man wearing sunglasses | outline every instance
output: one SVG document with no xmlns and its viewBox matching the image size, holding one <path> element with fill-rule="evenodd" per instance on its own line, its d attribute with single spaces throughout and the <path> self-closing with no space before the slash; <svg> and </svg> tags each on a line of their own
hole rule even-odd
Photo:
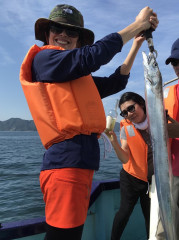
<svg viewBox="0 0 179 240">
<path fill-rule="evenodd" d="M 168 119 L 169 120 L 168 127 L 169 138 L 171 138 L 171 149 L 172 161 L 173 183 L 173 197 L 175 205 L 175 213 L 176 227 L 175 225 L 177 239 L 179 239 L 179 84 L 175 84 L 177 85 L 170 86 L 165 88 L 164 93 L 165 107 L 168 111 L 169 116 Z M 169 58 L 168 57 L 165 63 L 168 65 L 170 62 L 172 66 L 178 78 L 179 78 L 179 37 L 173 44 L 171 50 L 171 54 Z"/>
<path fill-rule="evenodd" d="M 101 99 L 116 93 L 124 89 L 127 83 L 129 77 L 129 73 L 136 55 L 144 39 L 140 33 L 151 27 L 156 28 L 158 24 L 157 16 L 150 7 L 146 7 L 141 10 L 134 22 L 122 30 L 108 35 L 94 44 L 94 33 L 90 30 L 84 27 L 83 15 L 75 7 L 64 4 L 56 6 L 50 13 L 49 19 L 43 18 L 39 18 L 35 24 L 35 33 L 36 39 L 44 43 L 44 47 L 39 47 L 35 45 L 30 49 L 21 66 L 20 79 L 29 107 L 43 145 L 47 150 L 44 155 L 42 167 L 40 175 L 40 185 L 44 196 L 47 227 L 46 240 L 53 240 L 60 239 L 62 240 L 81 239 L 83 227 L 87 214 L 91 189 L 92 179 L 94 171 L 99 169 L 99 148 L 98 137 L 104 131 L 106 123 L 104 110 Z M 108 77 L 102 77 L 92 76 L 91 73 L 96 71 L 103 65 L 107 64 L 116 54 L 120 52 L 124 44 L 135 37 L 131 50 L 128 55 L 122 66 L 118 67 L 115 72 Z"/>
</svg>

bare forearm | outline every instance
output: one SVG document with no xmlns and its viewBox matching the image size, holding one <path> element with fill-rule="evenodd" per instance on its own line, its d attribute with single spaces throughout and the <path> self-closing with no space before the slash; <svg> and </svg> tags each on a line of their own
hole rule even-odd
<svg viewBox="0 0 179 240">
<path fill-rule="evenodd" d="M 143 24 L 141 23 L 139 23 L 136 21 L 134 22 L 122 30 L 118 32 L 121 36 L 123 41 L 123 44 L 125 44 L 130 40 L 136 36 L 138 34 L 144 30 Z"/>
<path fill-rule="evenodd" d="M 123 75 L 128 75 L 130 72 L 133 65 L 134 61 L 139 49 L 140 49 L 141 44 L 139 45 L 135 44 L 134 42 L 133 44 L 128 55 L 123 63 L 121 67 L 120 72 Z"/>
<path fill-rule="evenodd" d="M 125 152 L 121 147 L 118 142 L 111 142 L 118 158 L 123 164 L 127 163 L 129 159 L 129 157 L 128 153 Z"/>
<path fill-rule="evenodd" d="M 179 138 L 179 124 L 171 123 L 170 122 L 167 126 L 168 130 L 168 134 L 169 138 Z"/>
<path fill-rule="evenodd" d="M 168 134 L 169 138 L 179 138 L 179 122 L 175 120 L 168 115 L 167 118 L 167 119 L 169 122 L 167 125 L 168 130 Z"/>
</svg>

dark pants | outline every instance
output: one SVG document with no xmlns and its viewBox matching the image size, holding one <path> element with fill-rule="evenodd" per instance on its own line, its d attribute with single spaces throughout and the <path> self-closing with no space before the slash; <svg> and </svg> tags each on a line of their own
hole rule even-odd
<svg viewBox="0 0 179 240">
<path fill-rule="evenodd" d="M 83 228 L 84 225 L 79 226 L 79 227 L 67 229 L 57 228 L 51 226 L 47 224 L 47 226 L 46 235 L 44 240 L 73 240 L 71 239 L 77 240 L 81 240 Z"/>
<path fill-rule="evenodd" d="M 111 240 L 120 240 L 122 234 L 126 226 L 130 216 L 139 198 L 140 198 L 140 202 L 143 214 L 144 215 L 147 234 L 148 237 L 149 235 L 150 211 L 150 199 L 148 193 L 148 183 L 138 179 L 132 176 L 122 169 L 120 175 L 120 193 L 121 199 L 119 211 L 116 214 L 113 223 Z"/>
</svg>

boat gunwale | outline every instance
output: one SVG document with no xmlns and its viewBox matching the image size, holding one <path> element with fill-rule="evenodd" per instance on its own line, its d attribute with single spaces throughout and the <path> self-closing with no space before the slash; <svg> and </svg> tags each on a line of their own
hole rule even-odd
<svg viewBox="0 0 179 240">
<path fill-rule="evenodd" d="M 45 233 L 46 231 L 46 226 L 45 217 L 38 217 L 40 218 L 29 219 L 6 223 L 1 223 L 0 226 L 0 232 L 1 240 L 13 240 L 11 239 L 26 237 L 38 234 Z M 119 179 L 109 179 L 111 180 L 97 181 L 93 181 L 92 186 L 90 198 L 89 207 L 89 209 L 103 191 L 116 189 L 120 188 L 120 184 Z"/>
</svg>

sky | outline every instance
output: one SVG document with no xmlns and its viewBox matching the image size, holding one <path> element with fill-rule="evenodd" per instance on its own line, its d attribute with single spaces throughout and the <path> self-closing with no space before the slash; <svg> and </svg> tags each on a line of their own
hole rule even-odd
<svg viewBox="0 0 179 240">
<path fill-rule="evenodd" d="M 62 1 L 50 0 L 17 0 L 1 1 L 0 16 L 0 107 L 0 121 L 4 121 L 13 117 L 28 120 L 32 119 L 19 79 L 19 73 L 21 64 L 27 52 L 32 45 L 36 44 L 42 47 L 42 42 L 35 40 L 34 33 L 34 24 L 38 18 L 48 18 L 50 12 L 56 5 L 65 3 L 76 7 L 82 14 L 84 18 L 85 27 L 91 30 L 95 33 L 95 42 L 110 33 L 120 31 L 135 20 L 135 18 L 142 8 L 149 6 L 157 13 L 159 21 L 159 26 L 153 34 L 153 38 L 154 46 L 158 53 L 157 61 L 163 78 L 164 83 L 176 77 L 171 65 L 165 65 L 165 60 L 170 54 L 172 44 L 179 36 L 178 26 L 179 20 L 179 7 L 178 0 L 114 0 L 66 0 Z M 139 51 L 134 63 L 126 89 L 112 96 L 103 99 L 103 103 L 106 114 L 109 110 L 115 106 L 116 100 L 120 98 L 121 94 L 127 91 L 133 91 L 144 96 L 145 89 L 144 80 L 144 73 L 142 59 L 142 51 L 148 52 L 147 42 L 145 41 Z M 122 52 L 117 54 L 107 65 L 101 67 L 95 74 L 97 76 L 108 76 L 113 73 L 118 66 L 122 64 L 130 49 L 133 40 L 131 40 L 122 47 Z"/>
</svg>

